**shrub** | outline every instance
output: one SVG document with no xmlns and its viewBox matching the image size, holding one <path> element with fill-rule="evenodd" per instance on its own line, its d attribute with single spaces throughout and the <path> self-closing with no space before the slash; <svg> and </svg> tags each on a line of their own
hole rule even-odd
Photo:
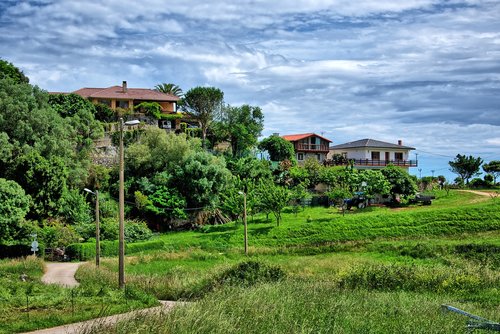
<svg viewBox="0 0 500 334">
<path fill-rule="evenodd" d="M 246 261 L 248 262 L 243 262 L 225 271 L 213 280 L 211 288 L 222 285 L 245 286 L 251 286 L 258 283 L 269 282 L 275 282 L 283 279 L 286 275 L 284 271 L 278 266 L 272 266 L 255 261 Z"/>
<path fill-rule="evenodd" d="M 152 231 L 148 228 L 145 222 L 137 221 L 127 221 L 124 226 L 125 230 L 125 240 L 128 242 L 132 242 L 150 240 L 153 235 Z"/>
</svg>

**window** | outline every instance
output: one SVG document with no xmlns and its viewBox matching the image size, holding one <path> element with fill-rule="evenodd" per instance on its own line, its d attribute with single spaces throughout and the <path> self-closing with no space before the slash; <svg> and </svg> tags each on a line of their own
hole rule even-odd
<svg viewBox="0 0 500 334">
<path fill-rule="evenodd" d="M 304 156 L 303 153 L 298 153 L 297 155 L 297 159 L 300 161 L 304 160 Z"/>
<path fill-rule="evenodd" d="M 321 154 L 316 154 L 317 159 L 318 161 L 322 161 L 322 157 Z"/>
<path fill-rule="evenodd" d="M 376 151 L 372 151 L 371 154 L 371 159 L 374 160 L 380 160 L 380 152 Z"/>
<path fill-rule="evenodd" d="M 127 100 L 117 100 L 116 102 L 116 106 L 117 108 L 128 109 L 129 107 L 129 101 Z"/>
<path fill-rule="evenodd" d="M 98 99 L 97 102 L 98 104 L 102 104 L 107 106 L 110 107 L 111 107 L 111 100 L 107 99 Z"/>
<path fill-rule="evenodd" d="M 395 155 L 395 160 L 403 160 L 403 153 L 401 152 L 396 152 Z"/>
</svg>

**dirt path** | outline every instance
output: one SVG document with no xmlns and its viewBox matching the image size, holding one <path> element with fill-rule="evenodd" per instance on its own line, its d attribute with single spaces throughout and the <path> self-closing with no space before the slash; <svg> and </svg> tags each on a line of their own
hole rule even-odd
<svg viewBox="0 0 500 334">
<path fill-rule="evenodd" d="M 46 273 L 42 276 L 41 281 L 47 284 L 56 284 L 61 285 L 67 287 L 74 287 L 79 285 L 74 276 L 78 268 L 84 262 L 75 263 L 46 263 Z"/>
<path fill-rule="evenodd" d="M 472 193 L 478 195 L 491 197 L 492 195 L 492 193 L 480 191 L 470 190 L 458 190 L 460 191 Z"/>
<path fill-rule="evenodd" d="M 56 327 L 24 333 L 25 334 L 75 334 L 89 331 L 92 328 L 96 329 L 105 326 L 111 326 L 122 320 L 126 320 L 128 318 L 134 318 L 152 314 L 157 314 L 170 311 L 174 306 L 182 304 L 182 302 L 166 301 L 160 301 L 161 306 L 154 307 L 111 316 L 104 317 L 76 323 Z"/>
</svg>

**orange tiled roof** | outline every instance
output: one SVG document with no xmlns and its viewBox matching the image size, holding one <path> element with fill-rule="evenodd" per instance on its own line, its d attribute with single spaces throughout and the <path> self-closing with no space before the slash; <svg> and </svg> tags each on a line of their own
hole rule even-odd
<svg viewBox="0 0 500 334">
<path fill-rule="evenodd" d="M 85 98 L 115 99 L 147 100 L 154 101 L 178 101 L 180 98 L 176 96 L 156 91 L 151 89 L 135 88 L 127 88 L 125 93 L 122 86 L 113 86 L 108 88 L 83 88 L 73 92 Z"/>
<path fill-rule="evenodd" d="M 285 139 L 285 140 L 293 142 L 296 141 L 310 137 L 315 136 L 323 139 L 329 142 L 333 142 L 332 141 L 322 136 L 318 135 L 314 133 L 304 133 L 306 134 L 301 134 L 285 135 L 281 137 Z"/>
</svg>

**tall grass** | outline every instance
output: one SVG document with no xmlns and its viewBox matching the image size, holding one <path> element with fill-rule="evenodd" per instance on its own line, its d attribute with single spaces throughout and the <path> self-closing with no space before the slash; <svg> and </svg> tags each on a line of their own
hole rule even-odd
<svg viewBox="0 0 500 334">
<path fill-rule="evenodd" d="M 340 290 L 328 282 L 317 282 L 288 280 L 272 284 L 262 284 L 248 288 L 228 287 L 211 294 L 200 301 L 175 308 L 173 312 L 139 319 L 132 319 L 107 328 L 94 328 L 93 333 L 459 333 L 465 330 L 465 321 L 463 317 L 452 314 L 443 314 L 440 310 L 440 304 L 450 304 L 487 318 L 495 319 L 500 315 L 496 307 L 480 308 L 472 303 L 465 303 L 448 296 L 425 294 L 404 291 L 390 292 L 359 290 Z"/>
</svg>

